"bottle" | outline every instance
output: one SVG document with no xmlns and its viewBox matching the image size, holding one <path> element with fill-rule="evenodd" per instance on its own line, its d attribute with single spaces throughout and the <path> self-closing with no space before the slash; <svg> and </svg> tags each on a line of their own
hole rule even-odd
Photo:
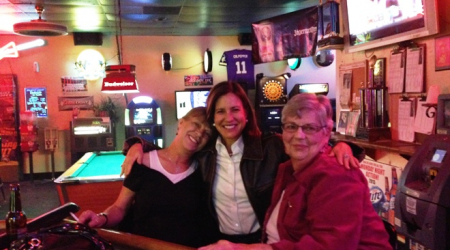
<svg viewBox="0 0 450 250">
<path fill-rule="evenodd" d="M 390 205 L 388 213 L 388 222 L 393 225 L 395 225 L 394 222 L 395 216 L 394 211 L 395 213 L 395 202 L 397 187 L 398 181 L 397 177 L 397 173 L 396 168 L 392 167 L 392 185 L 390 191 Z"/>
<path fill-rule="evenodd" d="M 26 215 L 22 209 L 22 206 L 20 192 L 20 184 L 10 184 L 10 209 L 5 218 L 6 230 L 10 243 L 18 238 L 18 237 L 26 232 L 27 219 Z"/>
<path fill-rule="evenodd" d="M 388 213 L 390 206 L 390 202 L 391 198 L 389 186 L 389 180 L 387 176 L 385 176 L 385 201 L 382 207 L 382 211 L 381 216 L 383 219 L 387 221 L 388 219 Z"/>
</svg>

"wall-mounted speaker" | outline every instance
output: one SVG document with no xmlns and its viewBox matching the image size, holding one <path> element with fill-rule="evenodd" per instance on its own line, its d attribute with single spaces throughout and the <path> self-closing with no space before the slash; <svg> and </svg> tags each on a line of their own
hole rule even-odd
<svg viewBox="0 0 450 250">
<path fill-rule="evenodd" d="M 241 46 L 242 45 L 252 45 L 252 34 L 250 33 L 242 33 L 238 34 L 238 40 Z"/>
<path fill-rule="evenodd" d="M 102 35 L 102 33 L 98 32 L 73 32 L 74 45 L 76 46 L 79 45 L 88 45 L 101 46 L 103 42 Z"/>
</svg>

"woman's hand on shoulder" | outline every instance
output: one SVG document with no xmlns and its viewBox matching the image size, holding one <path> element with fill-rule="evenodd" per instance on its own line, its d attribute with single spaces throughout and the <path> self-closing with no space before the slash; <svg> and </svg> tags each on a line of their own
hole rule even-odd
<svg viewBox="0 0 450 250">
<path fill-rule="evenodd" d="M 269 245 L 265 244 L 238 244 L 234 243 L 224 240 L 219 240 L 219 241 L 213 244 L 199 248 L 198 250 L 270 250 L 274 249 Z"/>
<path fill-rule="evenodd" d="M 135 143 L 134 145 L 130 147 L 128 151 L 125 159 L 121 166 L 122 168 L 121 175 L 123 175 L 128 176 L 131 171 L 133 165 L 136 161 L 138 164 L 142 164 L 143 160 L 143 154 L 144 156 L 142 144 L 138 143 Z"/>
<path fill-rule="evenodd" d="M 354 157 L 352 151 L 351 147 L 347 144 L 343 142 L 338 142 L 333 148 L 331 152 L 330 151 L 330 156 L 335 156 L 338 162 L 338 163 L 342 165 L 347 169 L 355 168 L 359 168 L 360 166 L 358 159 Z"/>
</svg>

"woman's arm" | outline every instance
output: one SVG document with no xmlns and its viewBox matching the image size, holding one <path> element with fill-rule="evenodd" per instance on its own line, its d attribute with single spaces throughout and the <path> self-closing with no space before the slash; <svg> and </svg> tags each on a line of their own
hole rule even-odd
<svg viewBox="0 0 450 250">
<path fill-rule="evenodd" d="M 123 175 L 128 176 L 134 163 L 137 162 L 137 163 L 142 165 L 144 152 L 143 151 L 143 147 L 141 143 L 137 143 L 133 145 L 127 150 L 127 152 L 126 156 L 124 160 L 124 161 L 121 166 L 122 170 L 121 172 L 121 176 Z"/>
<path fill-rule="evenodd" d="M 127 139 L 126 140 L 123 145 L 122 153 L 126 156 L 130 148 L 134 145 L 138 143 L 142 145 L 143 147 L 143 151 L 146 152 L 156 149 L 160 149 L 160 147 L 137 136 L 134 136 Z"/>
<path fill-rule="evenodd" d="M 239 244 L 233 243 L 225 240 L 221 240 L 216 243 L 206 246 L 200 248 L 197 250 L 270 250 L 274 249 L 269 245 L 265 244 Z"/>
<path fill-rule="evenodd" d="M 330 154 L 330 156 L 335 156 L 339 164 L 344 166 L 347 169 L 354 168 L 358 168 L 360 167 L 359 162 L 363 160 L 365 156 L 365 154 L 364 149 L 363 149 L 355 144 L 351 143 L 343 142 L 337 142 L 334 146 Z"/>
<path fill-rule="evenodd" d="M 93 211 L 89 210 L 84 211 L 79 217 L 79 223 L 86 224 L 91 227 L 112 227 L 118 225 L 122 220 L 132 203 L 134 199 L 135 193 L 129 189 L 123 186 L 117 199 L 114 203 L 103 212 L 104 215 L 100 214 L 95 214 Z"/>
<path fill-rule="evenodd" d="M 135 162 L 142 164 L 143 156 L 144 152 L 148 152 L 155 149 L 159 149 L 161 148 L 139 137 L 135 136 L 127 139 L 124 143 L 122 152 L 126 157 L 121 167 L 122 167 L 121 175 L 128 176 L 131 170 L 132 166 Z"/>
</svg>

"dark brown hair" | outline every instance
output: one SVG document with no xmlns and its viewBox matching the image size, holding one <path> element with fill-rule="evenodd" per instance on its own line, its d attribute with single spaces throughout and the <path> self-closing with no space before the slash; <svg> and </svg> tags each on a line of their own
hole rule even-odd
<svg viewBox="0 0 450 250">
<path fill-rule="evenodd" d="M 242 87 L 237 82 L 225 81 L 217 84 L 211 89 L 209 95 L 207 99 L 207 119 L 210 124 L 214 124 L 214 115 L 216 107 L 217 100 L 221 97 L 229 93 L 235 94 L 241 101 L 246 112 L 248 121 L 243 131 L 244 135 L 256 136 L 260 136 L 261 132 L 258 126 L 254 110 L 251 105 L 246 93 Z"/>
</svg>

